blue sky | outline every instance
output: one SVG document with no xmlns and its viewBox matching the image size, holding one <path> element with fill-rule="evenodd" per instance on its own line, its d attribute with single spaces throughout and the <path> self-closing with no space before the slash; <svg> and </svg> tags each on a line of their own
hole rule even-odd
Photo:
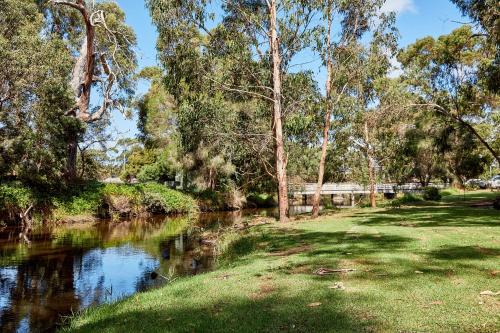
<svg viewBox="0 0 500 333">
<path fill-rule="evenodd" d="M 401 48 L 412 43 L 417 39 L 427 36 L 437 36 L 448 33 L 459 26 L 461 22 L 467 21 L 449 0 L 387 0 L 384 9 L 388 11 L 395 11 L 397 15 L 397 26 L 401 36 L 399 42 Z M 156 44 L 157 32 L 150 19 L 149 14 L 142 0 L 116 0 L 125 12 L 127 23 L 133 27 L 136 33 L 138 41 L 138 59 L 140 68 L 156 64 Z M 127 120 L 118 112 L 113 113 L 113 128 L 122 137 L 132 137 L 137 133 L 135 116 L 133 120 Z M 324 76 L 317 62 L 306 68 L 318 73 L 318 81 Z M 147 91 L 149 85 L 145 82 L 140 82 L 136 93 L 141 94 Z M 318 82 L 321 87 L 323 82 Z"/>
</svg>

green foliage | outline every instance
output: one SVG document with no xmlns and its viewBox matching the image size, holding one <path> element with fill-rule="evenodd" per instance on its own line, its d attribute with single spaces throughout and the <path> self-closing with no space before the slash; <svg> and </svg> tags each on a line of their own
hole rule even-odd
<svg viewBox="0 0 500 333">
<path fill-rule="evenodd" d="M 86 215 L 91 216 L 98 213 L 98 209 L 103 205 L 103 190 L 106 185 L 96 182 L 89 182 L 80 187 L 72 187 L 66 193 L 57 196 L 53 198 L 52 202 L 54 206 L 53 214 L 55 219 L 58 220 L 71 216 L 82 216 Z"/>
<path fill-rule="evenodd" d="M 420 196 L 409 193 L 405 193 L 403 196 L 395 199 L 391 200 L 390 205 L 392 207 L 400 207 L 402 206 L 415 204 L 423 201 L 423 200 Z"/>
<path fill-rule="evenodd" d="M 473 19 L 474 22 L 479 24 L 482 29 L 487 33 L 492 43 L 497 44 L 497 48 L 500 41 L 500 15 L 498 2 L 495 0 L 450 0 L 457 5 L 463 14 L 468 16 Z"/>
<path fill-rule="evenodd" d="M 442 197 L 453 196 L 460 195 L 460 191 L 458 189 L 452 188 L 447 188 L 449 189 L 441 190 L 440 192 Z"/>
<path fill-rule="evenodd" d="M 71 187 L 62 192 L 53 195 L 34 190 L 18 182 L 0 183 L 0 215 L 6 215 L 6 220 L 16 220 L 20 212 L 25 210 L 33 204 L 33 214 L 50 212 L 53 220 L 63 220 L 68 218 L 102 216 L 118 214 L 136 215 L 143 212 L 168 214 L 197 212 L 198 207 L 195 200 L 190 196 L 156 183 L 132 185 L 124 184 L 105 184 L 93 181 Z"/>
<path fill-rule="evenodd" d="M 435 187 L 425 187 L 423 190 L 423 192 L 422 196 L 424 200 L 429 201 L 440 201 L 442 197 L 442 196 L 439 189 Z"/>
<path fill-rule="evenodd" d="M 159 184 L 153 183 L 138 186 L 143 192 L 142 202 L 144 206 L 149 212 L 156 213 L 191 213 L 197 211 L 197 205 L 195 200 L 189 196 L 180 192 Z"/>
<path fill-rule="evenodd" d="M 265 193 L 252 193 L 247 196 L 248 207 L 264 208 L 268 208 L 277 206 L 277 203 L 273 195 L 272 195 Z"/>
<path fill-rule="evenodd" d="M 35 202 L 37 195 L 29 188 L 24 186 L 19 182 L 6 182 L 1 184 L 0 185 L 0 211 L 6 209 L 4 210 L 11 211 L 24 210 L 26 209 Z"/>
<path fill-rule="evenodd" d="M 431 111 L 446 121 L 451 121 L 472 134 L 493 157 L 500 161 L 498 153 L 498 133 L 494 130 L 499 124 L 495 121 L 494 110 L 498 109 L 499 102 L 498 95 L 491 91 L 486 73 L 491 66 L 495 66 L 495 47 L 488 43 L 485 36 L 475 33 L 470 26 L 465 25 L 456 29 L 449 34 L 436 38 L 428 37 L 418 40 L 400 53 L 398 59 L 404 66 L 404 78 L 415 95 L 415 101 L 424 110 Z"/>
<path fill-rule="evenodd" d="M 53 185 L 59 183 L 66 150 L 65 130 L 75 124 L 68 120 L 63 115 L 71 104 L 67 81 L 71 68 L 71 57 L 63 42 L 54 35 L 44 32 L 46 22 L 35 1 L 4 0 L 0 2 L 0 56 L 2 62 L 0 69 L 0 124 L 0 177 L 14 175 L 19 179 L 34 185 Z"/>
</svg>

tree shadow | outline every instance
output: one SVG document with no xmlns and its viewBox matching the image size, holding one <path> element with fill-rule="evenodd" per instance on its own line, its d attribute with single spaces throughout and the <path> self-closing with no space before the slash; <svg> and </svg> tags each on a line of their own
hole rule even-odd
<svg viewBox="0 0 500 333">
<path fill-rule="evenodd" d="M 329 256 L 337 256 L 348 255 L 353 257 L 387 251 L 396 251 L 404 248 L 411 242 L 415 242 L 414 238 L 378 233 L 369 233 L 342 231 L 334 232 L 316 232 L 297 229 L 290 229 L 266 228 L 264 232 L 258 234 L 252 233 L 239 238 L 227 246 L 223 259 L 229 259 L 233 265 L 238 264 L 244 264 L 252 260 L 266 258 L 272 260 L 274 256 L 288 257 L 294 255 L 311 258 Z M 256 256 L 251 258 L 247 256 L 262 251 Z"/>
<path fill-rule="evenodd" d="M 353 213 L 354 217 L 360 219 L 356 224 L 363 225 L 397 226 L 418 227 L 479 227 L 483 226 L 500 227 L 500 214 L 495 209 L 463 207 L 452 207 L 426 206 L 424 207 L 415 207 L 399 209 L 392 209 L 375 212 L 374 211 Z"/>
<path fill-rule="evenodd" d="M 97 317 L 90 321 L 85 320 L 81 326 L 68 328 L 65 330 L 78 333 L 86 332 L 243 332 L 373 332 L 378 323 L 374 316 L 369 316 L 359 308 L 355 310 L 347 305 L 347 299 L 345 295 L 333 292 L 326 288 L 320 290 L 311 288 L 302 291 L 298 294 L 284 288 L 268 289 L 268 292 L 234 297 L 216 297 L 194 304 L 179 304 L 177 299 L 175 304 L 164 305 L 160 304 L 156 307 L 142 308 L 136 305 L 131 309 L 116 304 L 112 315 L 107 315 L 101 318 Z"/>
<path fill-rule="evenodd" d="M 478 246 L 450 246 L 448 247 L 443 247 L 437 250 L 431 251 L 428 255 L 433 258 L 441 260 L 462 260 L 466 259 L 477 260 L 486 259 L 490 257 L 500 257 L 500 249 L 490 248 L 486 248 Z"/>
</svg>

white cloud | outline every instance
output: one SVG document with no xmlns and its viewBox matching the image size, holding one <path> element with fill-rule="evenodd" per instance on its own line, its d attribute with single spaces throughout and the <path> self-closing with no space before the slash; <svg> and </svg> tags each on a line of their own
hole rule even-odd
<svg viewBox="0 0 500 333">
<path fill-rule="evenodd" d="M 396 14 L 400 14 L 405 12 L 409 12 L 416 13 L 417 10 L 413 1 L 414 0 L 387 0 L 384 4 L 381 9 L 381 12 L 387 13 L 390 12 L 395 12 Z"/>
</svg>

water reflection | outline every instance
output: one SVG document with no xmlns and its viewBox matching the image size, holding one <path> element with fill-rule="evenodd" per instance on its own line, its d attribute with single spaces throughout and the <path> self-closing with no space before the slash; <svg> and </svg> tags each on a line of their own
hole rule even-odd
<svg viewBox="0 0 500 333">
<path fill-rule="evenodd" d="M 6 229 L 0 232 L 0 332 L 50 332 L 56 329 L 56 323 L 61 323 L 61 318 L 92 305 L 113 301 L 122 297 L 163 284 L 165 277 L 195 274 L 209 270 L 213 262 L 212 248 L 200 243 L 199 232 L 209 228 L 227 225 L 246 214 L 203 214 L 195 224 L 186 217 L 137 219 L 119 222 L 103 221 L 92 225 L 82 224 L 39 230 L 31 236 L 32 242 L 30 248 L 18 242 L 18 230 Z"/>
<path fill-rule="evenodd" d="M 112 301 L 131 294 L 161 285 L 167 277 L 196 274 L 209 270 L 214 262 L 213 249 L 201 241 L 200 236 L 204 231 L 241 223 L 250 216 L 275 216 L 276 210 L 247 210 L 237 212 L 202 214 L 194 222 L 187 217 L 156 217 L 115 222 L 103 221 L 95 224 L 83 223 L 38 230 L 31 235 L 31 247 L 19 243 L 18 230 L 6 228 L 0 231 L 0 332 L 53 332 L 61 322 L 61 318 L 90 306 Z"/>
</svg>

